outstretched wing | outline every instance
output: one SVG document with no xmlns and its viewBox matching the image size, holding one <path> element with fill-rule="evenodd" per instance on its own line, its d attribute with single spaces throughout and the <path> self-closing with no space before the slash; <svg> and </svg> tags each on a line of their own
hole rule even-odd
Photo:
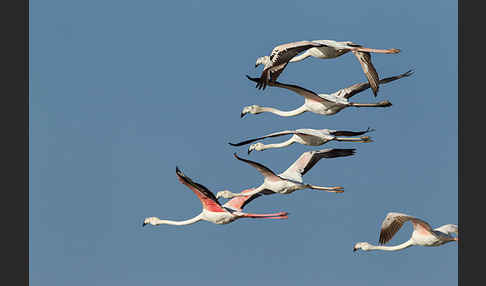
<svg viewBox="0 0 486 286">
<path fill-rule="evenodd" d="M 370 88 L 370 84 L 368 82 L 364 83 L 358 83 L 348 87 L 340 90 L 333 94 L 346 98 L 347 100 L 356 94 L 361 92 L 369 88 Z M 400 75 L 384 78 L 379 81 L 380 84 L 384 84 L 401 78 L 410 76 L 414 73 L 413 70 L 410 70 Z"/>
<path fill-rule="evenodd" d="M 249 160 L 238 157 L 236 153 L 234 153 L 235 158 L 248 164 L 257 169 L 264 177 L 269 179 L 280 180 L 280 178 L 271 170 L 265 166 L 259 163 Z"/>
<path fill-rule="evenodd" d="M 319 47 L 326 46 L 323 44 L 310 41 L 298 41 L 284 44 L 276 46 L 272 51 L 270 57 L 271 64 L 263 70 L 261 75 L 256 86 L 259 89 L 265 89 L 269 81 L 274 82 L 283 71 L 290 60 L 298 54 L 310 48 L 315 47 Z"/>
<path fill-rule="evenodd" d="M 283 177 L 287 177 L 297 179 L 306 174 L 320 159 L 325 158 L 332 158 L 348 156 L 354 155 L 356 149 L 345 149 L 330 148 L 316 151 L 309 151 L 302 153 L 300 157 L 283 173 L 280 175 Z"/>
<path fill-rule="evenodd" d="M 274 86 L 287 89 L 292 91 L 302 96 L 307 99 L 319 102 L 326 102 L 333 103 L 321 97 L 316 93 L 312 91 L 296 85 L 284 84 L 277 81 L 273 82 L 269 82 L 268 85 L 270 86 Z M 248 79 L 255 82 L 259 82 L 261 80 L 258 78 L 253 78 L 247 75 Z"/>
<path fill-rule="evenodd" d="M 297 42 L 293 42 L 279 45 L 274 48 L 271 53 L 270 58 L 274 66 L 285 63 L 289 61 L 298 54 L 304 51 L 313 47 L 320 47 L 325 46 L 325 44 L 316 42 L 308 41 L 299 41 Z"/>
<path fill-rule="evenodd" d="M 263 139 L 267 138 L 276 137 L 292 134 L 299 134 L 302 132 L 298 132 L 294 130 L 284 130 L 286 131 L 275 132 L 261 137 L 250 139 L 237 143 L 228 143 L 232 146 L 240 146 L 244 145 Z"/>
<path fill-rule="evenodd" d="M 258 193 L 250 196 L 247 196 L 235 197 L 230 200 L 223 205 L 223 207 L 229 208 L 236 211 L 242 211 L 245 206 L 249 203 L 256 198 L 261 196 L 262 195 Z M 254 188 L 250 188 L 243 191 L 240 193 L 246 193 L 250 192 L 254 190 Z"/>
<path fill-rule="evenodd" d="M 373 91 L 375 97 L 376 97 L 379 89 L 379 78 L 378 74 L 371 61 L 371 55 L 369 52 L 353 51 L 352 50 L 353 53 L 359 61 L 371 87 Z"/>
<path fill-rule="evenodd" d="M 365 134 L 369 132 L 375 131 L 375 129 L 370 129 L 370 127 L 368 127 L 367 130 L 355 132 L 355 131 L 337 130 L 330 130 L 329 134 L 331 135 L 338 136 L 357 136 Z"/>
<path fill-rule="evenodd" d="M 389 212 L 386 217 L 382 223 L 379 240 L 379 244 L 384 244 L 388 242 L 398 231 L 402 227 L 405 222 L 410 221 L 412 222 L 415 231 L 427 232 L 432 233 L 432 229 L 428 223 L 422 220 L 406 214 L 401 213 Z"/>
<path fill-rule="evenodd" d="M 202 204 L 204 209 L 215 212 L 225 212 L 218 200 L 212 192 L 204 186 L 193 181 L 188 177 L 182 173 L 178 167 L 176 167 L 176 173 L 180 182 L 187 186 L 189 188 L 197 195 L 200 200 Z"/>
</svg>

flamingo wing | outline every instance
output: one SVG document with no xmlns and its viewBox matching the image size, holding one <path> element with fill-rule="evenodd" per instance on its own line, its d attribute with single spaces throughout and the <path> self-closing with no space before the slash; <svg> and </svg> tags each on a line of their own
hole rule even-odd
<svg viewBox="0 0 486 286">
<path fill-rule="evenodd" d="M 347 149 L 329 148 L 321 150 L 313 151 L 308 151 L 303 153 L 284 173 L 297 172 L 302 176 L 306 174 L 320 159 L 325 158 L 333 158 L 354 155 L 356 149 L 352 148 L 353 149 Z"/>
<path fill-rule="evenodd" d="M 240 146 L 248 144 L 259 140 L 267 138 L 276 137 L 292 134 L 296 134 L 301 133 L 293 130 L 292 130 L 284 130 L 286 131 L 281 131 L 272 133 L 264 136 L 252 139 L 250 139 L 237 143 L 228 143 L 232 146 Z"/>
<path fill-rule="evenodd" d="M 280 180 L 281 178 L 277 176 L 274 172 L 265 166 L 259 163 L 249 160 L 238 157 L 236 153 L 234 153 L 235 158 L 248 164 L 255 168 L 266 178 L 267 178 L 275 180 Z"/>
<path fill-rule="evenodd" d="M 270 86 L 274 86 L 287 89 L 292 91 L 302 96 L 307 99 L 319 102 L 325 102 L 334 103 L 321 97 L 316 93 L 312 91 L 296 85 L 286 84 L 275 81 L 274 83 L 270 82 L 269 83 Z M 259 82 L 261 80 L 258 78 L 253 78 L 247 75 L 248 79 L 255 82 Z"/>
<path fill-rule="evenodd" d="M 343 97 L 347 99 L 348 99 L 355 95 L 356 94 L 361 92 L 369 88 L 370 88 L 370 86 L 369 82 L 364 82 L 366 83 L 358 83 L 342 89 L 334 93 L 335 95 Z M 384 78 L 379 81 L 380 84 L 384 84 L 401 78 L 410 76 L 415 72 L 412 70 L 410 70 L 400 75 Z"/>
<path fill-rule="evenodd" d="M 261 196 L 262 195 L 258 193 L 250 196 L 248 196 L 234 197 L 223 205 L 223 207 L 229 208 L 236 211 L 242 211 L 243 208 L 249 203 L 253 200 Z M 254 188 L 250 188 L 243 191 L 240 193 L 246 193 L 250 192 L 254 190 Z"/>
<path fill-rule="evenodd" d="M 329 134 L 336 136 L 357 136 L 365 134 L 369 132 L 375 131 L 375 129 L 370 129 L 368 126 L 367 130 L 361 131 L 356 131 L 358 132 L 353 131 L 341 130 L 330 130 Z"/>
<path fill-rule="evenodd" d="M 290 60 L 298 54 L 310 48 L 315 47 L 319 47 L 326 46 L 323 44 L 310 41 L 298 41 L 284 44 L 277 46 L 272 50 L 270 57 L 270 63 L 264 68 L 256 86 L 259 89 L 265 89 L 270 80 L 270 82 L 274 82 L 283 71 Z"/>
<path fill-rule="evenodd" d="M 176 173 L 180 182 L 187 186 L 189 188 L 197 195 L 200 200 L 202 204 L 204 209 L 215 212 L 225 212 L 215 195 L 208 189 L 202 185 L 197 183 L 193 181 L 188 177 L 182 173 L 178 167 L 176 167 Z"/>
<path fill-rule="evenodd" d="M 270 58 L 274 66 L 284 63 L 286 63 L 298 54 L 304 51 L 313 47 L 319 47 L 326 46 L 325 44 L 316 42 L 308 41 L 299 41 L 297 42 L 293 42 L 279 45 L 274 48 L 271 53 Z"/>
<path fill-rule="evenodd" d="M 371 61 L 371 55 L 369 52 L 353 51 L 352 51 L 360 63 L 364 72 L 373 91 L 375 97 L 376 97 L 379 89 L 379 82 L 380 82 L 378 74 Z"/>
<path fill-rule="evenodd" d="M 412 222 L 415 231 L 420 231 L 427 232 L 432 234 L 432 229 L 428 223 L 422 220 L 406 214 L 393 212 L 389 212 L 382 223 L 380 232 L 379 243 L 384 244 L 388 242 L 398 231 L 402 227 L 405 222 L 410 221 Z"/>
</svg>

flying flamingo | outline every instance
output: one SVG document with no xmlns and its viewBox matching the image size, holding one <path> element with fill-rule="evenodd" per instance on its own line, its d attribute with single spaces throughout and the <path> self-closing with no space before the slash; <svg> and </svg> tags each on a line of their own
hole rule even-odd
<svg viewBox="0 0 486 286">
<path fill-rule="evenodd" d="M 379 240 L 380 245 L 388 242 L 402 226 L 405 222 L 410 221 L 412 222 L 414 230 L 410 239 L 407 241 L 401 244 L 393 246 L 378 246 L 372 245 L 367 242 L 359 242 L 354 245 L 353 250 L 354 251 L 361 249 L 365 251 L 375 250 L 396 251 L 404 249 L 414 245 L 425 246 L 439 246 L 452 241 L 458 241 L 458 237 L 453 237 L 452 234 L 458 234 L 458 226 L 453 224 L 447 224 L 434 229 L 425 221 L 409 215 L 401 213 L 389 212 L 382 224 Z"/>
<path fill-rule="evenodd" d="M 272 133 L 264 136 L 236 143 L 228 143 L 233 146 L 240 146 L 248 144 L 258 140 L 273 137 L 288 135 L 294 135 L 286 141 L 280 143 L 270 144 L 265 144 L 258 142 L 249 146 L 248 151 L 249 155 L 253 150 L 260 151 L 273 148 L 281 148 L 289 146 L 294 143 L 298 143 L 310 146 L 319 146 L 331 141 L 359 142 L 364 143 L 373 142 L 369 136 L 362 136 L 358 138 L 352 138 L 338 137 L 341 136 L 355 136 L 362 135 L 368 132 L 374 131 L 374 129 L 368 130 L 355 132 L 353 131 L 324 129 L 319 130 L 313 129 L 305 129 L 289 130 Z"/>
<path fill-rule="evenodd" d="M 379 76 L 371 61 L 371 53 L 379 53 L 392 54 L 399 53 L 400 49 L 376 49 L 366 48 L 361 45 L 348 41 L 342 41 L 340 42 L 332 40 L 316 40 L 311 42 L 323 44 L 323 46 L 310 48 L 303 53 L 292 58 L 289 62 L 296 62 L 301 61 L 309 57 L 313 57 L 321 59 L 327 59 L 336 58 L 351 51 L 356 57 L 360 63 L 364 72 L 373 91 L 374 96 L 376 97 L 379 89 Z"/>
<path fill-rule="evenodd" d="M 290 60 L 300 53 L 310 48 L 315 47 L 322 47 L 324 44 L 308 41 L 298 41 L 279 45 L 275 47 L 272 51 L 270 56 L 259 57 L 256 61 L 255 67 L 261 64 L 264 64 L 264 68 L 256 86 L 258 89 L 265 88 L 269 81 L 274 82 L 280 74 L 284 69 Z"/>
<path fill-rule="evenodd" d="M 352 96 L 369 88 L 370 87 L 369 83 L 358 83 L 346 88 L 341 89 L 331 94 L 319 94 L 296 85 L 283 84 L 277 81 L 273 83 L 269 81 L 269 85 L 287 89 L 297 93 L 305 98 L 304 104 L 295 110 L 287 111 L 283 111 L 270 107 L 263 107 L 256 105 L 247 106 L 243 108 L 240 118 L 249 113 L 254 114 L 258 114 L 264 112 L 269 112 L 280 116 L 287 117 L 299 115 L 308 111 L 318 114 L 325 115 L 333 115 L 348 107 L 388 107 L 392 105 L 389 101 L 385 100 L 378 103 L 357 103 L 348 101 Z M 407 77 L 413 74 L 412 70 L 402 74 L 380 80 L 380 84 L 388 83 L 403 77 Z M 258 81 L 258 79 L 247 76 L 247 78 L 253 81 Z"/>
<path fill-rule="evenodd" d="M 244 213 L 242 210 L 245 205 L 260 195 L 256 194 L 245 195 L 229 201 L 222 206 L 212 192 L 202 185 L 192 181 L 190 178 L 185 175 L 176 167 L 176 173 L 180 182 L 181 182 L 188 187 L 197 195 L 201 202 L 203 209 L 201 213 L 195 217 L 187 220 L 181 221 L 162 220 L 156 217 L 148 217 L 144 219 L 143 226 L 148 224 L 155 225 L 165 224 L 174 225 L 187 225 L 195 223 L 202 220 L 208 221 L 217 224 L 228 224 L 239 218 L 256 218 L 279 219 L 287 219 L 288 212 L 283 212 L 268 214 L 260 214 Z M 242 194 L 251 192 L 254 189 L 249 189 L 242 192 Z"/>
<path fill-rule="evenodd" d="M 297 190 L 306 189 L 310 189 L 321 190 L 329 192 L 339 193 L 343 192 L 343 187 L 324 187 L 308 184 L 304 184 L 302 177 L 306 173 L 322 158 L 334 158 L 354 155 L 356 149 L 324 149 L 317 151 L 309 151 L 302 153 L 300 157 L 284 172 L 278 175 L 265 166 L 259 163 L 238 157 L 235 152 L 234 154 L 235 158 L 246 163 L 255 168 L 264 176 L 264 182 L 260 186 L 249 192 L 236 194 L 226 190 L 218 192 L 216 198 L 222 197 L 227 199 L 240 196 L 246 196 L 260 193 L 267 195 L 276 193 L 285 194 L 289 194 Z"/>
</svg>

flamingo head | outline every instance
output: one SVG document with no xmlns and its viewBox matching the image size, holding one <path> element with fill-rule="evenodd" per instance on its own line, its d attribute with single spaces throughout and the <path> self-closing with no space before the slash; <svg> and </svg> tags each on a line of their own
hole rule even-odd
<svg viewBox="0 0 486 286">
<path fill-rule="evenodd" d="M 148 224 L 155 225 L 157 225 L 157 223 L 159 219 L 155 217 L 148 217 L 144 219 L 142 226 L 144 226 Z"/>
<path fill-rule="evenodd" d="M 253 144 L 249 146 L 248 150 L 248 154 L 249 154 L 254 150 L 259 151 L 263 151 L 264 149 L 264 144 L 259 142 L 254 144 Z"/>
<path fill-rule="evenodd" d="M 216 194 L 216 198 L 218 199 L 222 197 L 222 198 L 231 199 L 233 197 L 233 193 L 228 190 L 222 190 L 224 191 L 220 191 Z"/>
<path fill-rule="evenodd" d="M 270 57 L 268 56 L 265 56 L 257 58 L 255 65 L 255 68 L 259 66 L 260 64 L 267 65 L 270 61 Z"/>
<path fill-rule="evenodd" d="M 361 250 L 366 251 L 370 250 L 371 245 L 369 243 L 365 242 L 359 242 L 355 244 L 353 248 L 353 252 L 357 251 L 359 249 L 363 249 Z"/>
<path fill-rule="evenodd" d="M 261 110 L 260 112 L 261 107 L 257 105 L 250 105 L 252 106 L 248 106 L 244 107 L 242 111 L 240 116 L 241 118 L 243 117 L 248 113 L 257 114 L 261 112 Z"/>
</svg>

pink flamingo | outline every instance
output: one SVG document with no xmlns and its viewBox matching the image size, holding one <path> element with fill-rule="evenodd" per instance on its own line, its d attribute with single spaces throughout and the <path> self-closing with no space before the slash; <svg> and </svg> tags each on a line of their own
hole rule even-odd
<svg viewBox="0 0 486 286">
<path fill-rule="evenodd" d="M 174 225 L 187 225 L 195 223 L 202 220 L 208 221 L 217 224 L 228 224 L 240 218 L 256 218 L 279 219 L 287 219 L 288 212 L 283 212 L 268 214 L 260 214 L 246 213 L 242 211 L 243 207 L 251 201 L 261 195 L 257 194 L 238 197 L 229 201 L 225 204 L 221 205 L 218 200 L 212 192 L 202 185 L 195 182 L 185 175 L 176 166 L 176 173 L 180 182 L 187 186 L 189 188 L 197 195 L 201 202 L 203 209 L 201 213 L 195 217 L 187 220 L 181 221 L 162 220 L 156 217 L 149 217 L 145 218 L 142 227 L 148 224 L 155 225 L 165 224 Z M 243 192 L 241 193 L 250 192 L 254 189 L 243 190 Z"/>
</svg>

